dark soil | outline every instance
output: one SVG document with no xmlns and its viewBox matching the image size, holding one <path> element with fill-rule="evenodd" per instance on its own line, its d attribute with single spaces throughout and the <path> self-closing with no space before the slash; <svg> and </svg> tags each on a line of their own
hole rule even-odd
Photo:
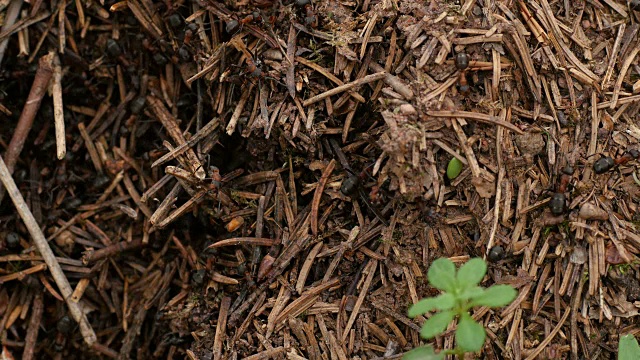
<svg viewBox="0 0 640 360">
<path fill-rule="evenodd" d="M 391 359 L 425 343 L 418 334 L 424 318 L 408 319 L 408 306 L 439 291 L 427 285 L 427 269 L 434 259 L 447 256 L 459 265 L 474 257 L 488 258 L 489 271 L 481 285 L 512 284 L 520 294 L 510 306 L 500 309 L 475 308 L 473 316 L 487 328 L 487 342 L 477 359 L 613 359 L 621 334 L 637 334 L 640 299 L 640 214 L 640 183 L 638 171 L 640 79 L 638 29 L 639 12 L 620 0 L 576 2 L 539 0 L 397 1 L 158 1 L 144 0 L 32 1 L 22 4 L 16 20 L 7 24 L 19 0 L 0 0 L 0 42 L 9 41 L 0 65 L 0 149 L 4 160 L 16 159 L 13 178 L 75 293 L 98 340 L 88 344 L 9 195 L 0 194 L 0 329 L 3 359 L 91 358 L 287 359 Z M 49 52 L 54 74 L 40 106 L 28 100 Z M 53 96 L 61 94 L 66 155 L 58 160 Z M 439 350 L 454 348 L 453 326 L 431 343 Z M 460 175 L 450 180 L 446 168 L 454 156 L 464 164 Z M 22 138 L 25 148 L 11 155 L 10 144 Z M 19 130 L 34 105 L 33 124 Z M 55 88 L 55 70 L 62 72 L 61 88 Z"/>
</svg>

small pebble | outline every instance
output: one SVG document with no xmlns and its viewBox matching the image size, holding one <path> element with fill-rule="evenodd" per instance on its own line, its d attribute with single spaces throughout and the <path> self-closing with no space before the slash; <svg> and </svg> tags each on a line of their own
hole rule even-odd
<svg viewBox="0 0 640 360">
<path fill-rule="evenodd" d="M 413 116 L 417 115 L 417 112 L 413 105 L 406 103 L 408 104 L 401 104 L 399 108 L 401 113 L 408 116 Z"/>
<path fill-rule="evenodd" d="M 520 150 L 523 155 L 525 154 L 536 155 L 541 153 L 545 148 L 546 144 L 543 135 L 539 133 L 527 131 L 524 134 L 516 136 L 516 144 Z"/>
<path fill-rule="evenodd" d="M 601 209 L 594 204 L 589 202 L 583 204 L 580 208 L 579 214 L 579 218 L 586 220 L 601 220 L 603 221 L 609 219 L 609 214 L 605 210 Z"/>
</svg>

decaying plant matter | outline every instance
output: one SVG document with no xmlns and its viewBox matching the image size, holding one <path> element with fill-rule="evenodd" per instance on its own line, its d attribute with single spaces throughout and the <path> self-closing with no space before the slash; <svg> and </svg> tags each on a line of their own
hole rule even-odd
<svg viewBox="0 0 640 360">
<path fill-rule="evenodd" d="M 635 334 L 640 292 L 639 180 L 638 175 L 640 79 L 637 5 L 617 0 L 576 2 L 539 0 L 363 1 L 64 0 L 46 1 L 0 0 L 0 155 L 9 167 L 1 182 L 17 185 L 12 198 L 0 196 L 0 339 L 4 358 L 237 358 L 397 358 L 423 343 L 418 334 L 426 318 L 408 319 L 406 307 L 436 293 L 424 276 L 434 259 L 445 257 L 457 265 L 477 256 L 490 261 L 486 281 L 516 287 L 517 299 L 500 311 L 479 307 L 470 315 L 488 330 L 480 352 L 482 358 L 597 358 L 611 356 L 621 334 Z M 454 348 L 453 326 L 430 343 L 438 351 Z"/>
</svg>

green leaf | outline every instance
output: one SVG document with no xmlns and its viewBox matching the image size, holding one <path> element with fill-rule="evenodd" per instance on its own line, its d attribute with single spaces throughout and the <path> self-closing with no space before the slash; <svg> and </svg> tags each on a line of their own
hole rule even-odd
<svg viewBox="0 0 640 360">
<path fill-rule="evenodd" d="M 455 179 L 461 172 L 463 167 L 463 163 L 457 158 L 453 157 L 450 161 L 447 168 L 447 177 L 451 180 Z"/>
<path fill-rule="evenodd" d="M 413 318 L 419 315 L 435 310 L 448 310 L 452 308 L 455 303 L 455 299 L 453 295 L 449 293 L 445 293 L 436 297 L 423 299 L 417 303 L 411 306 L 408 312 L 409 317 Z"/>
<path fill-rule="evenodd" d="M 473 298 L 472 306 L 479 306 L 498 307 L 505 306 L 509 304 L 514 300 L 517 295 L 517 291 L 509 285 L 494 285 L 485 290 L 483 294 L 477 297 Z"/>
<path fill-rule="evenodd" d="M 422 337 L 426 339 L 430 339 L 442 333 L 453 319 L 455 314 L 453 311 L 445 311 L 435 314 L 428 319 L 423 325 L 420 333 Z"/>
<path fill-rule="evenodd" d="M 466 313 L 461 316 L 455 335 L 456 339 L 456 345 L 466 352 L 476 352 L 480 350 L 484 344 L 486 335 L 483 326 L 472 319 L 468 313 Z"/>
<path fill-rule="evenodd" d="M 473 258 L 466 263 L 458 270 L 457 274 L 457 278 L 460 288 L 464 289 L 474 285 L 478 285 L 485 275 L 487 270 L 487 266 L 484 260 L 480 258 Z"/>
<path fill-rule="evenodd" d="M 403 355 L 402 360 L 440 360 L 445 358 L 445 354 L 442 352 L 436 354 L 432 346 L 428 345 L 427 346 L 419 347 L 412 350 L 408 352 Z"/>
<path fill-rule="evenodd" d="M 441 258 L 434 261 L 428 271 L 428 280 L 431 285 L 441 290 L 449 292 L 453 292 L 456 287 L 455 275 L 456 269 L 454 264 L 447 258 Z"/>
<path fill-rule="evenodd" d="M 463 300 L 467 300 L 479 297 L 483 295 L 485 291 L 486 290 L 481 287 L 477 286 L 472 286 L 465 289 L 458 295 L 458 299 Z"/>
<path fill-rule="evenodd" d="M 633 335 L 628 334 L 621 337 L 620 340 L 618 350 L 618 360 L 635 360 L 640 358 L 640 347 L 637 341 Z"/>
</svg>

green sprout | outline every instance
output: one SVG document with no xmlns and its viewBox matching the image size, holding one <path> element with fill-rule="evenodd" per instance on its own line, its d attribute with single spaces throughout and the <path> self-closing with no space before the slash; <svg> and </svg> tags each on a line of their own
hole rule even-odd
<svg viewBox="0 0 640 360">
<path fill-rule="evenodd" d="M 457 158 L 453 157 L 448 164 L 447 171 L 446 173 L 448 178 L 451 180 L 455 179 L 461 172 L 463 167 L 463 163 Z"/>
<path fill-rule="evenodd" d="M 484 260 L 476 258 L 470 260 L 457 271 L 453 262 L 446 258 L 441 258 L 434 261 L 428 271 L 428 280 L 431 286 L 444 292 L 438 296 L 423 299 L 409 308 L 408 315 L 413 318 L 436 310 L 423 325 L 420 334 L 423 339 L 431 339 L 443 333 L 449 324 L 457 318 L 458 322 L 455 334 L 456 348 L 436 353 L 431 345 L 424 346 L 410 351 L 403 356 L 403 360 L 429 360 L 444 359 L 446 355 L 457 355 L 461 357 L 468 352 L 477 352 L 483 347 L 486 336 L 483 326 L 474 320 L 469 313 L 470 309 L 477 306 L 500 307 L 510 304 L 515 298 L 517 294 L 516 290 L 508 285 L 495 285 L 485 289 L 479 286 L 487 271 L 487 266 Z"/>
</svg>

